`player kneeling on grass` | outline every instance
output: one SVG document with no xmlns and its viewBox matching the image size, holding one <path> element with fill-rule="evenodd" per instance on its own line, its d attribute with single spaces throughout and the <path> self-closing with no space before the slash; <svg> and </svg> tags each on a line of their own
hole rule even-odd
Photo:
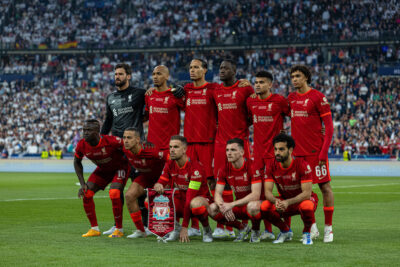
<svg viewBox="0 0 400 267">
<path fill-rule="evenodd" d="M 166 162 L 162 173 L 158 181 L 154 186 L 154 190 L 161 194 L 163 193 L 165 187 L 169 185 L 170 188 L 177 188 L 180 190 L 175 193 L 174 201 L 176 214 L 176 218 L 183 218 L 182 227 L 176 222 L 175 225 L 175 231 L 171 232 L 166 241 L 173 241 L 179 238 L 181 242 L 189 242 L 188 229 L 189 220 L 192 216 L 190 205 L 191 201 L 196 197 L 201 197 L 206 199 L 210 199 L 206 176 L 202 164 L 194 160 L 193 161 L 186 155 L 187 145 L 187 141 L 185 137 L 176 135 L 171 137 L 169 146 L 170 160 Z M 207 221 L 203 220 L 203 242 L 212 242 L 212 233 Z"/>
<path fill-rule="evenodd" d="M 93 197 L 98 190 L 104 190 L 107 185 L 111 183 L 109 194 L 112 204 L 112 208 L 114 216 L 116 228 L 109 237 L 123 237 L 122 218 L 122 204 L 120 194 L 126 183 L 130 173 L 131 168 L 128 162 L 124 157 L 122 140 L 118 137 L 105 135 L 100 135 L 100 123 L 96 120 L 86 120 L 83 127 L 83 138 L 78 143 L 75 149 L 74 165 L 75 171 L 81 186 L 78 193 L 78 198 L 83 197 L 83 206 L 91 225 L 91 229 L 87 233 L 81 236 L 86 237 L 99 236 L 100 232 L 97 221 Z M 82 160 L 84 156 L 91 160 L 97 167 L 86 182 L 83 175 L 83 169 Z"/>
<path fill-rule="evenodd" d="M 132 235 L 126 236 L 129 238 L 134 238 L 145 237 L 146 233 L 144 225 L 143 225 L 141 212 L 139 207 L 138 198 L 145 195 L 145 188 L 152 188 L 160 176 L 166 160 L 170 156 L 167 150 L 160 150 L 153 145 L 148 143 L 147 144 L 143 144 L 140 139 L 140 133 L 138 129 L 132 128 L 126 128 L 123 135 L 124 148 L 124 152 L 129 162 L 139 173 L 139 174 L 132 183 L 126 193 L 125 192 L 126 204 L 137 230 Z"/>
<path fill-rule="evenodd" d="M 207 211 L 213 219 L 220 223 L 239 229 L 239 233 L 234 242 L 240 242 L 244 240 L 251 230 L 252 232 L 250 242 L 260 242 L 260 216 L 249 216 L 247 209 L 247 204 L 252 201 L 259 200 L 261 192 L 261 178 L 259 173 L 253 174 L 251 161 L 244 158 L 244 143 L 242 139 L 234 138 L 227 142 L 226 148 L 227 164 L 218 171 L 217 178 L 217 184 L 215 190 L 214 202 L 209 206 Z M 222 195 L 226 185 L 231 187 L 237 199 L 231 202 L 225 202 Z M 253 228 L 238 221 L 237 219 L 246 220 L 251 219 Z M 192 209 L 200 207 L 193 204 Z M 203 212 L 206 211 L 203 207 Z"/>
<path fill-rule="evenodd" d="M 289 227 L 281 218 L 287 217 L 300 214 L 304 223 L 302 243 L 306 245 L 313 244 L 310 233 L 312 223 L 315 221 L 315 212 L 318 202 L 318 197 L 312 190 L 312 177 L 310 165 L 301 158 L 293 158 L 292 153 L 295 146 L 295 143 L 292 137 L 282 133 L 274 137 L 273 141 L 275 158 L 275 161 L 270 161 L 268 166 L 266 166 L 264 178 L 265 202 L 258 201 L 249 204 L 249 213 L 253 216 L 260 216 L 264 219 L 266 219 L 279 228 L 281 232 L 273 243 L 283 243 L 284 241 L 292 239 L 293 234 Z M 280 197 L 275 197 L 272 193 L 274 182 L 277 186 Z"/>
</svg>

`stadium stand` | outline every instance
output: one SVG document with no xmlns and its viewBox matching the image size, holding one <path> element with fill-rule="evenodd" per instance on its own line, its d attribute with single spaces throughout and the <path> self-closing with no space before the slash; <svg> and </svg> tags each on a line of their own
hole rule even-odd
<svg viewBox="0 0 400 267">
<path fill-rule="evenodd" d="M 155 65 L 164 64 L 172 70 L 172 81 L 188 81 L 187 65 L 194 56 L 200 56 L 207 59 L 210 67 L 207 80 L 218 81 L 218 67 L 222 58 L 233 57 L 238 61 L 238 77 L 251 80 L 257 70 L 266 68 L 275 75 L 274 91 L 286 96 L 291 88 L 287 71 L 290 65 L 300 63 L 310 65 L 313 71 L 313 86 L 324 93 L 329 99 L 333 113 L 335 131 L 330 154 L 339 156 L 346 150 L 355 155 L 377 155 L 398 156 L 400 148 L 400 78 L 380 75 L 380 67 L 400 65 L 400 46 L 396 44 L 330 45 L 331 41 L 390 40 L 396 38 L 400 24 L 399 5 L 394 1 L 258 1 L 247 1 L 241 4 L 237 1 L 159 1 L 155 2 L 118 0 L 94 1 L 3 1 L 0 5 L 0 46 L 1 50 L 0 73 L 0 148 L 3 157 L 34 155 L 46 151 L 61 149 L 67 154 L 72 152 L 76 142 L 80 139 L 79 126 L 86 117 L 104 118 L 104 97 L 113 90 L 113 68 L 117 62 L 129 62 L 133 69 L 133 84 L 147 89 L 151 84 L 150 74 Z M 7 51 L 52 49 L 67 50 L 95 48 L 187 47 L 237 44 L 241 49 L 218 49 L 173 51 L 114 53 L 110 52 L 64 53 L 33 53 L 8 54 Z M 249 49 L 243 44 L 260 44 L 264 43 L 282 44 L 282 47 Z M 315 41 L 327 44 L 303 46 L 294 44 Z"/>
</svg>

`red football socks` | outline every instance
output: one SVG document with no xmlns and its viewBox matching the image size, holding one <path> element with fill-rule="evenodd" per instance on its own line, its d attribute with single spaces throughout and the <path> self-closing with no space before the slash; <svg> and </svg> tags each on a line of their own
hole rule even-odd
<svg viewBox="0 0 400 267">
<path fill-rule="evenodd" d="M 142 220 L 141 213 L 140 209 L 139 211 L 131 213 L 130 215 L 135 225 L 137 230 L 139 230 L 143 232 L 145 232 L 144 226 Z"/>
<path fill-rule="evenodd" d="M 89 219 L 92 228 L 93 227 L 98 226 L 96 214 L 95 210 L 95 206 L 94 202 L 93 197 L 88 197 L 90 198 L 84 197 L 83 198 L 83 206 L 86 213 L 88 219 Z"/>
<path fill-rule="evenodd" d="M 203 227 L 208 227 L 209 225 L 208 219 L 208 215 L 207 208 L 204 206 L 199 206 L 201 207 L 193 208 L 192 209 L 192 214 L 197 217 L 196 219 L 202 223 Z M 193 226 L 193 220 L 192 222 L 192 228 Z M 192 220 L 194 219 L 192 216 Z"/>
<path fill-rule="evenodd" d="M 332 221 L 334 209 L 334 206 L 330 207 L 323 207 L 325 218 L 325 225 L 331 226 L 332 225 Z"/>
<path fill-rule="evenodd" d="M 121 229 L 122 229 L 122 204 L 120 196 L 120 190 L 116 189 L 110 189 L 109 194 L 111 199 L 113 212 L 114 216 L 115 224 L 116 228 Z"/>
</svg>

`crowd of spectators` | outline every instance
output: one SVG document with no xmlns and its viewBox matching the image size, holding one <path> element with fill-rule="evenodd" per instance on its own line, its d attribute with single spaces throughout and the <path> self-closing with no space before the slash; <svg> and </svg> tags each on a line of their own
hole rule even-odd
<svg viewBox="0 0 400 267">
<path fill-rule="evenodd" d="M 121 47 L 178 46 L 194 46 L 198 45 L 279 42 L 339 40 L 359 40 L 369 38 L 375 39 L 383 37 L 394 38 L 398 34 L 400 23 L 400 4 L 394 0 L 341 0 L 337 1 L 305 0 L 298 1 L 258 0 L 249 0 L 245 1 L 231 0 L 214 1 L 210 0 L 173 1 L 163 0 L 152 1 L 140 0 L 34 0 L 30 1 L 14 0 L 3 0 L 0 4 L 0 43 L 3 48 L 19 49 L 28 48 L 57 48 L 61 47 L 100 48 L 115 46 Z"/>
<path fill-rule="evenodd" d="M 9 154 L 27 154 L 60 148 L 65 152 L 72 152 L 75 145 L 81 137 L 80 128 L 84 119 L 89 117 L 104 118 L 105 98 L 107 94 L 114 90 L 113 81 L 114 67 L 116 63 L 122 61 L 130 63 L 134 69 L 132 83 L 144 88 L 151 87 L 151 71 L 157 64 L 164 64 L 170 68 L 173 82 L 179 80 L 181 74 L 187 74 L 187 65 L 193 57 L 202 57 L 207 59 L 209 64 L 210 81 L 218 81 L 218 67 L 221 60 L 226 57 L 234 57 L 238 63 L 238 77 L 254 81 L 254 73 L 262 68 L 272 72 L 275 78 L 273 92 L 287 96 L 291 89 L 288 71 L 290 65 L 299 63 L 308 65 L 312 68 L 313 76 L 312 86 L 324 93 L 330 102 L 335 126 L 334 139 L 329 153 L 340 155 L 345 149 L 355 154 L 385 154 L 394 155 L 400 148 L 400 80 L 396 78 L 386 78 L 378 76 L 376 63 L 382 63 L 389 59 L 400 62 L 400 47 L 373 47 L 359 48 L 294 48 L 275 50 L 243 51 L 213 51 L 199 55 L 192 52 L 182 52 L 155 54 L 124 54 L 80 56 L 56 56 L 12 57 L 2 56 L 0 64 L 0 76 L 15 75 L 21 77 L 34 76 L 31 81 L 17 80 L 0 82 L 0 150 L 6 149 Z"/>
</svg>

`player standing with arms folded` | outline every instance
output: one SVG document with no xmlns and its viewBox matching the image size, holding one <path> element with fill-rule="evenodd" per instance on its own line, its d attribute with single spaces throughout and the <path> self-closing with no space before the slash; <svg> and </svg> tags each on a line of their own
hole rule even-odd
<svg viewBox="0 0 400 267">
<path fill-rule="evenodd" d="M 134 87 L 130 84 L 132 70 L 128 64 L 120 63 L 115 66 L 114 78 L 117 90 L 107 96 L 106 103 L 106 117 L 101 129 L 101 134 L 106 135 L 111 131 L 112 135 L 122 138 L 125 129 L 129 127 L 134 127 L 138 129 L 143 138 L 143 129 L 144 99 L 145 90 L 140 88 Z M 144 224 L 147 225 L 147 217 L 146 210 L 144 207 L 144 199 L 141 199 L 141 208 L 143 211 Z M 111 229 L 102 233 L 108 235 L 115 231 L 115 225 Z M 121 192 L 121 201 L 124 202 L 123 190 Z M 135 171 L 133 168 L 132 173 L 133 176 Z"/>
<path fill-rule="evenodd" d="M 290 68 L 290 77 L 293 85 L 296 91 L 289 94 L 288 99 L 291 111 L 291 132 L 293 137 L 296 142 L 296 147 L 293 152 L 297 159 L 299 156 L 311 165 L 313 176 L 313 183 L 318 184 L 323 196 L 324 213 L 325 217 L 324 242 L 333 242 L 332 219 L 334 208 L 334 197 L 330 183 L 330 177 L 328 159 L 328 151 L 333 135 L 333 125 L 330 107 L 326 97 L 320 92 L 310 87 L 311 79 L 311 73 L 307 66 L 302 65 L 298 65 Z M 318 237 L 319 233 L 315 223 L 311 230 L 313 239 Z M 323 124 L 325 128 L 325 136 L 321 131 Z"/>
<path fill-rule="evenodd" d="M 263 160 L 274 160 L 274 150 L 272 142 L 273 137 L 279 134 L 283 130 L 283 126 L 285 115 L 289 113 L 289 106 L 287 100 L 282 96 L 278 94 L 273 94 L 271 90 L 273 83 L 273 77 L 271 73 L 266 71 L 261 71 L 256 74 L 254 87 L 256 92 L 256 96 L 247 98 L 247 107 L 254 129 L 254 150 L 253 155 L 256 169 L 264 165 Z M 267 221 L 264 221 L 266 231 L 262 234 L 261 239 L 276 239 L 272 232 L 271 224 Z"/>
<path fill-rule="evenodd" d="M 109 194 L 111 201 L 116 227 L 114 231 L 109 237 L 123 237 L 122 218 L 122 209 L 121 194 L 128 178 L 131 170 L 129 163 L 124 157 L 122 150 L 123 146 L 122 140 L 118 137 L 104 135 L 100 135 L 100 123 L 96 120 L 86 120 L 83 129 L 83 138 L 78 143 L 75 150 L 74 165 L 75 171 L 81 186 L 78 193 L 78 197 L 83 197 L 83 203 L 84 209 L 91 224 L 91 228 L 83 237 L 99 236 L 100 232 L 97 221 L 93 197 L 98 190 L 104 190 L 107 185 L 111 183 Z M 97 167 L 90 176 L 87 182 L 84 181 L 82 160 L 84 156 L 91 160 Z"/>
</svg>

